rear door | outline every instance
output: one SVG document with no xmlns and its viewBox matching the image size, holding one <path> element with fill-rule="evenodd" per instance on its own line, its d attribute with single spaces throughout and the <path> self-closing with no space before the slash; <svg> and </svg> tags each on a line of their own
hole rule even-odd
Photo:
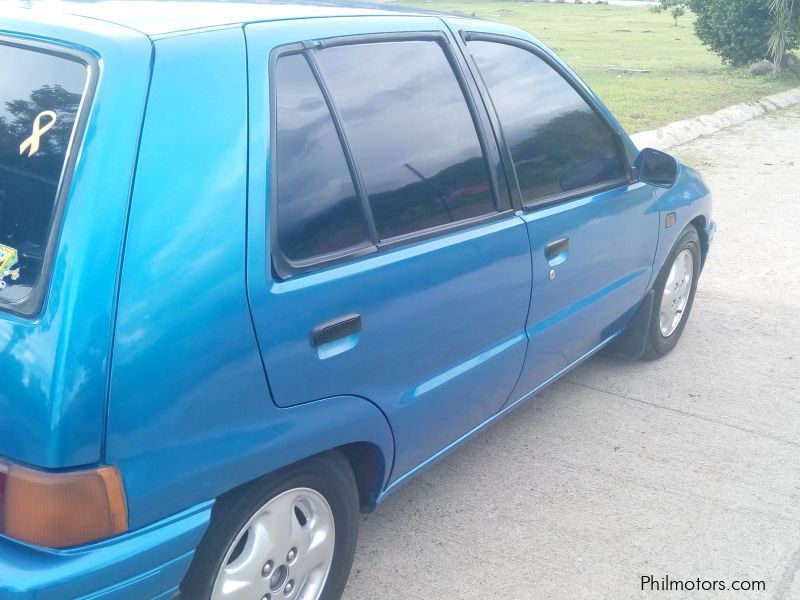
<svg viewBox="0 0 800 600">
<path fill-rule="evenodd" d="M 529 244 L 524 221 L 513 213 L 497 150 L 485 117 L 474 104 L 475 86 L 462 76 L 462 61 L 440 19 L 402 17 L 256 25 L 247 28 L 251 94 L 251 155 L 248 284 L 258 338 L 275 402 L 284 407 L 339 395 L 357 395 L 377 404 L 390 419 L 397 447 L 393 479 L 405 474 L 499 410 L 515 386 L 526 352 L 525 323 L 531 284 Z"/>
<path fill-rule="evenodd" d="M 593 96 L 559 63 L 535 44 L 507 36 L 470 32 L 463 35 L 490 104 L 495 110 L 521 198 L 532 251 L 533 289 L 527 327 L 529 348 L 523 373 L 511 401 L 527 396 L 609 340 L 625 326 L 647 291 L 660 228 L 653 187 L 628 181 L 631 166 L 617 124 L 605 113 Z"/>
</svg>

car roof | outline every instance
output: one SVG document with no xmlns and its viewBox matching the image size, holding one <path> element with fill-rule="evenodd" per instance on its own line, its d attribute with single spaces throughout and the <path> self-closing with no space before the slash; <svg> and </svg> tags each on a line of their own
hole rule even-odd
<svg viewBox="0 0 800 600">
<path fill-rule="evenodd" d="M 224 0 L 201 0 L 197 1 L 163 0 L 21 0 L 10 3 L 19 8 L 27 8 L 34 12 L 44 12 L 50 15 L 56 14 L 73 15 L 107 22 L 133 29 L 150 36 L 173 34 L 187 31 L 266 21 L 326 17 L 376 16 L 439 14 L 434 12 L 367 2 L 312 0 L 237 0 L 232 2 Z"/>
</svg>

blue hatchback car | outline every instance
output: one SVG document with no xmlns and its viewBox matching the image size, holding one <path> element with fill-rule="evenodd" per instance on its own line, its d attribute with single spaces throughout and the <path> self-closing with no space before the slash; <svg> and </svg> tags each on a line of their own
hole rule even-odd
<svg viewBox="0 0 800 600">
<path fill-rule="evenodd" d="M 565 64 L 530 35 L 515 28 L 467 18 L 348 4 L 108 2 L 5 6 L 0 23 L 0 594 L 5 599 L 262 600 L 340 598 L 353 560 L 360 511 L 368 511 L 428 465 L 604 347 L 628 356 L 654 358 L 671 351 L 684 330 L 714 229 L 709 192 L 697 173 L 655 149 L 639 152 L 611 114 Z"/>
</svg>

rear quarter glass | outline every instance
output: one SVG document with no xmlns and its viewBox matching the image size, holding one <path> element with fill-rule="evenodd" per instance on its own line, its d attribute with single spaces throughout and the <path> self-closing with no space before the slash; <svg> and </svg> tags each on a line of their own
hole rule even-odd
<svg viewBox="0 0 800 600">
<path fill-rule="evenodd" d="M 58 53 L 48 48 L 23 45 L 0 40 L 0 127 L 0 309 L 31 316 L 38 311 L 47 281 L 47 272 L 60 211 L 60 198 L 70 163 L 70 157 L 89 78 L 89 68 L 86 63 L 71 55 Z"/>
</svg>

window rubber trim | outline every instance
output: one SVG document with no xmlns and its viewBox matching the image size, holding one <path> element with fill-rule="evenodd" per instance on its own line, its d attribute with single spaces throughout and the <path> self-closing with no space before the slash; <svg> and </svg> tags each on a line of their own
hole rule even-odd
<svg viewBox="0 0 800 600">
<path fill-rule="evenodd" d="M 489 121 L 494 137 L 495 144 L 498 151 L 504 178 L 508 189 L 511 205 L 515 211 L 523 211 L 522 196 L 513 165 L 513 158 L 505 141 L 504 133 L 500 123 L 498 114 L 492 98 L 471 53 L 468 48 L 465 38 L 464 31 L 459 31 L 455 36 L 466 70 L 470 75 Z"/>
<path fill-rule="evenodd" d="M 597 101 L 591 93 L 556 60 L 541 47 L 529 41 L 500 34 L 464 30 L 460 30 L 459 35 L 470 58 L 470 68 L 475 79 L 480 81 L 480 92 L 485 95 L 484 101 L 487 106 L 491 106 L 492 118 L 496 118 L 500 133 L 500 142 L 502 146 L 504 159 L 509 160 L 514 183 L 519 195 L 524 212 L 530 211 L 625 187 L 637 183 L 631 176 L 633 164 L 623 141 L 623 133 L 598 106 Z M 490 93 L 468 44 L 471 41 L 482 41 L 512 46 L 530 52 L 551 68 L 571 86 L 608 128 L 613 135 L 618 156 L 626 173 L 616 179 L 604 181 L 599 184 L 585 187 L 528 201 L 523 196 L 510 148 L 507 143 L 502 124 Z"/>
<path fill-rule="evenodd" d="M 315 40 L 308 40 L 277 46 L 270 51 L 268 70 L 269 117 L 270 127 L 270 209 L 269 246 L 273 273 L 282 281 L 293 277 L 366 256 L 505 218 L 514 213 L 507 194 L 502 194 L 498 177 L 499 165 L 491 165 L 494 155 L 485 130 L 485 124 L 464 70 L 469 65 L 462 65 L 455 54 L 450 37 L 446 31 L 428 31 L 347 35 Z M 488 174 L 495 211 L 481 215 L 380 240 L 361 172 L 347 137 L 343 121 L 325 81 L 324 74 L 314 55 L 317 51 L 338 46 L 401 41 L 422 41 L 435 42 L 440 46 L 457 81 L 474 126 Z M 326 103 L 351 175 L 352 181 L 361 204 L 367 238 L 363 243 L 339 251 L 302 260 L 288 259 L 280 247 L 278 235 L 277 194 L 277 89 L 275 73 L 276 63 L 282 56 L 302 53 L 308 63 Z"/>
<path fill-rule="evenodd" d="M 34 319 L 41 315 L 51 284 L 52 271 L 56 248 L 61 231 L 63 215 L 81 145 L 84 139 L 90 112 L 94 102 L 99 75 L 99 66 L 97 58 L 87 50 L 79 50 L 50 42 L 44 42 L 0 33 L 0 44 L 49 55 L 81 64 L 86 68 L 86 79 L 62 166 L 49 223 L 42 267 L 36 284 L 25 298 L 14 303 L 0 300 L 0 310 L 12 314 L 29 319 Z"/>
</svg>

